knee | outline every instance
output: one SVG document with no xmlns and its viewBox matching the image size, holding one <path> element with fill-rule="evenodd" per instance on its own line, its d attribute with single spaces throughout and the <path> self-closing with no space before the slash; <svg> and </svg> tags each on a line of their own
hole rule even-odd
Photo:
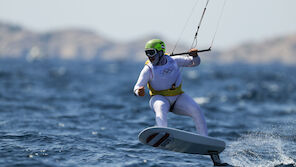
<svg viewBox="0 0 296 167">
<path fill-rule="evenodd" d="M 167 112 L 169 110 L 170 106 L 169 102 L 163 97 L 161 96 L 155 95 L 157 96 L 153 96 L 150 101 L 150 106 L 156 113 L 163 112 Z"/>
<path fill-rule="evenodd" d="M 154 110 L 156 117 L 161 117 L 161 118 L 166 116 L 168 111 L 163 109 L 160 107 L 159 108 L 155 108 Z"/>
</svg>

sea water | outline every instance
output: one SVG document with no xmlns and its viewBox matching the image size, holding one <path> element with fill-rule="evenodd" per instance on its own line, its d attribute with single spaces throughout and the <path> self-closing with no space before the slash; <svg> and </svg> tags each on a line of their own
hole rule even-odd
<svg viewBox="0 0 296 167">
<path fill-rule="evenodd" d="M 143 97 L 137 97 L 133 95 L 133 87 L 142 68 L 144 63 L 88 61 L 73 61 L 51 60 L 28 62 L 22 60 L 0 59 L 0 166 L 7 167 L 26 166 L 35 167 L 76 167 L 84 166 L 107 167 L 204 167 L 213 166 L 209 156 L 193 155 L 171 152 L 157 149 L 141 144 L 137 138 L 139 132 L 147 127 L 155 125 L 154 114 L 148 106 L 149 96 Z M 291 167 L 296 166 L 296 74 L 296 67 L 276 64 L 254 65 L 235 64 L 229 65 L 210 65 L 205 62 L 198 67 L 182 69 L 184 91 L 199 103 L 205 114 L 210 136 L 222 139 L 228 144 L 221 156 L 222 160 L 233 165 L 248 167 Z M 195 132 L 193 121 L 187 117 L 177 116 L 171 113 L 168 115 L 169 127 Z"/>
</svg>

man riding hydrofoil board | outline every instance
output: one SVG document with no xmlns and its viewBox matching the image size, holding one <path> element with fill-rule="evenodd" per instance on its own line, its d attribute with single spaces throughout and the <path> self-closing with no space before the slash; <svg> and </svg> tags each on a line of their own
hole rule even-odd
<svg viewBox="0 0 296 167">
<path fill-rule="evenodd" d="M 174 55 L 189 54 L 189 56 L 171 56 L 165 53 L 165 43 L 158 39 L 152 39 L 145 44 L 145 52 L 148 59 L 145 64 L 134 87 L 134 94 L 137 96 L 145 96 L 145 84 L 148 87 L 150 96 L 150 107 L 155 113 L 156 126 L 163 127 L 167 127 L 167 115 L 170 111 L 178 115 L 190 116 L 194 121 L 197 133 L 203 136 L 208 136 L 207 127 L 203 112 L 198 104 L 182 90 L 182 81 L 180 67 L 194 67 L 200 65 L 200 57 L 198 56 L 198 52 L 203 52 L 196 49 L 192 49 L 188 52 Z M 215 166 L 232 166 L 226 163 L 222 163 L 219 157 L 218 153 L 211 153 L 211 158 Z M 209 51 L 209 49 L 203 51 Z"/>
<path fill-rule="evenodd" d="M 198 134 L 205 136 L 208 136 L 206 121 L 203 112 L 198 104 L 189 96 L 182 90 L 182 79 L 180 69 L 180 67 L 194 67 L 200 65 L 200 58 L 197 53 L 197 49 L 192 49 L 188 52 L 190 56 L 176 56 L 172 57 L 165 53 L 165 43 L 158 39 L 152 39 L 146 43 L 145 48 L 145 53 L 149 60 L 146 61 L 145 65 L 140 74 L 137 82 L 134 87 L 134 91 L 135 95 L 140 96 L 145 96 L 145 85 L 147 85 L 151 97 L 150 101 L 150 105 L 151 109 L 155 112 L 156 125 L 162 127 L 167 127 L 167 114 L 172 111 L 174 114 L 181 115 L 189 116 L 193 119 Z"/>
</svg>

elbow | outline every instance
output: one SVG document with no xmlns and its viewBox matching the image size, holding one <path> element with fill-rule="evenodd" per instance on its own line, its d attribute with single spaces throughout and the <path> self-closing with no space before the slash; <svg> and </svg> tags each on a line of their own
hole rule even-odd
<svg viewBox="0 0 296 167">
<path fill-rule="evenodd" d="M 198 56 L 194 57 L 193 60 L 192 67 L 194 67 L 200 65 L 201 61 L 200 57 Z"/>
</svg>

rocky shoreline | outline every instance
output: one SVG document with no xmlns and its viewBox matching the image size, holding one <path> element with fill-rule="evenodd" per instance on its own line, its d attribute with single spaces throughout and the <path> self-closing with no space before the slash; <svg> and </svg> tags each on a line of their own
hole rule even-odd
<svg viewBox="0 0 296 167">
<path fill-rule="evenodd" d="M 67 29 L 43 33 L 39 33 L 28 30 L 18 25 L 3 23 L 0 22 L 0 58 L 8 57 L 13 58 L 24 57 L 30 60 L 42 58 L 78 59 L 91 60 L 91 59 L 110 60 L 124 60 L 126 59 L 138 61 L 143 61 L 146 59 L 143 53 L 143 48 L 146 41 L 156 36 L 147 37 L 126 43 L 118 43 L 107 39 L 101 35 L 89 30 L 77 29 Z M 296 34 L 294 34 L 271 39 L 257 43 L 250 43 L 241 45 L 228 50 L 211 52 L 211 56 L 204 56 L 203 60 L 214 63 L 228 63 L 239 62 L 255 64 L 258 63 L 268 63 L 279 62 L 285 64 L 296 64 Z M 173 45 L 169 42 L 166 41 L 168 50 L 171 50 Z M 183 51 L 185 50 L 183 46 L 179 47 L 179 51 Z"/>
</svg>

